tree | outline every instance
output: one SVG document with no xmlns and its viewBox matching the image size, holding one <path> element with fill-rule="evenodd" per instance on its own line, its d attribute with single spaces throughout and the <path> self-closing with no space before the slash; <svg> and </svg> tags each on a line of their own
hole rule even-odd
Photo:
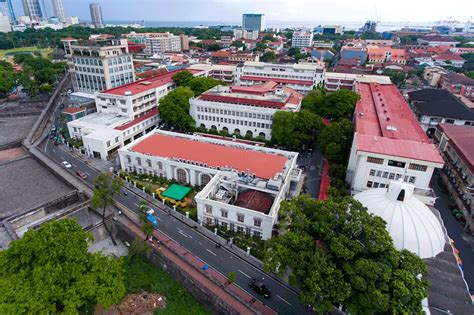
<svg viewBox="0 0 474 315">
<path fill-rule="evenodd" d="M 351 121 L 347 119 L 343 119 L 338 122 L 334 122 L 329 125 L 324 127 L 319 134 L 318 138 L 318 142 L 320 146 L 322 151 L 327 157 L 331 163 L 335 164 L 339 164 L 346 165 L 348 157 L 352 143 L 353 133 L 353 129 Z"/>
<path fill-rule="evenodd" d="M 160 118 L 165 122 L 171 125 L 176 127 L 180 130 L 188 130 L 194 126 L 194 121 L 189 114 L 189 98 L 193 97 L 194 95 L 193 91 L 187 87 L 178 87 L 175 91 L 171 92 L 160 100 L 159 105 L 160 114 Z"/>
<path fill-rule="evenodd" d="M 215 43 L 216 44 L 212 44 L 208 46 L 207 45 L 207 50 L 210 51 L 217 51 L 221 49 L 221 46 L 219 44 Z"/>
<path fill-rule="evenodd" d="M 276 60 L 276 54 L 272 51 L 267 51 L 260 57 L 260 61 L 263 62 L 271 62 Z"/>
<path fill-rule="evenodd" d="M 75 220 L 67 218 L 59 221 L 53 221 L 36 230 L 29 230 L 21 239 L 13 241 L 8 249 L 0 251 L 0 314 L 20 314 L 33 313 L 38 314 L 67 313 L 82 313 L 89 305 L 99 304 L 106 308 L 113 304 L 118 303 L 125 294 L 125 288 L 123 280 L 122 260 L 100 253 L 92 253 L 88 251 L 88 246 L 92 240 L 92 235 L 84 230 Z"/>
<path fill-rule="evenodd" d="M 236 47 L 237 48 L 243 48 L 244 51 L 246 48 L 245 44 L 241 41 L 233 41 L 231 45 L 232 46 Z"/>
<path fill-rule="evenodd" d="M 0 97 L 5 96 L 12 91 L 12 90 L 16 85 L 16 76 L 13 70 L 13 68 L 11 64 L 5 61 L 0 61 Z"/>
<path fill-rule="evenodd" d="M 302 101 L 302 107 L 311 111 L 323 117 L 336 121 L 340 120 L 344 118 L 351 119 L 355 108 L 355 106 L 360 97 L 357 93 L 349 90 L 339 90 L 326 95 L 325 89 L 316 89 L 308 94 Z"/>
<path fill-rule="evenodd" d="M 405 250 L 400 251 L 396 250 L 386 229 L 386 223 L 379 217 L 369 214 L 363 206 L 351 197 L 321 201 L 312 199 L 305 194 L 288 202 L 283 202 L 279 213 L 282 217 L 280 224 L 285 233 L 268 241 L 265 254 L 264 267 L 267 271 L 277 273 L 280 277 L 289 272 L 289 283 L 301 289 L 300 298 L 303 304 L 313 306 L 317 312 L 332 311 L 334 306 L 341 306 L 345 312 L 353 314 L 371 314 L 378 313 L 405 314 L 422 313 L 421 302 L 427 295 L 428 282 L 420 279 L 418 275 L 425 275 L 427 270 L 422 260 L 414 254 Z"/>
<path fill-rule="evenodd" d="M 173 75 L 172 79 L 176 85 L 177 86 L 184 86 L 194 77 L 192 73 L 190 71 L 184 70 L 186 71 L 181 71 Z"/>
<path fill-rule="evenodd" d="M 390 69 L 385 69 L 383 72 L 384 75 L 389 76 L 393 84 L 394 84 L 399 88 L 403 86 L 407 77 L 407 76 L 405 73 L 398 71 Z"/>
<path fill-rule="evenodd" d="M 231 271 L 232 272 L 228 272 L 227 276 L 227 280 L 229 284 L 231 284 L 235 282 L 236 280 L 236 273 Z"/>
<path fill-rule="evenodd" d="M 123 182 L 121 178 L 117 176 L 114 179 L 111 174 L 105 173 L 100 173 L 93 181 L 94 187 L 95 187 L 91 201 L 91 206 L 94 208 L 102 208 L 102 218 L 103 224 L 106 230 L 110 236 L 114 245 L 118 245 L 117 244 L 111 232 L 107 226 L 105 220 L 105 211 L 106 207 L 110 206 L 115 204 L 115 199 L 120 192 L 123 186 Z"/>
<path fill-rule="evenodd" d="M 268 45 L 264 43 L 260 42 L 257 42 L 256 45 L 255 49 L 253 50 L 258 51 L 265 51 L 268 47 Z"/>
<path fill-rule="evenodd" d="M 293 56 L 297 54 L 300 54 L 300 48 L 296 47 L 291 47 L 290 49 L 289 47 L 288 54 L 289 56 Z"/>
<path fill-rule="evenodd" d="M 274 114 L 272 124 L 272 143 L 286 147 L 293 150 L 300 150 L 306 146 L 311 145 L 313 141 L 315 141 L 317 136 L 323 125 L 320 117 L 309 111 L 303 110 L 300 112 L 296 112 L 278 111 Z"/>
<path fill-rule="evenodd" d="M 197 78 L 193 78 L 186 83 L 187 88 L 188 87 L 193 91 L 195 96 L 197 96 L 210 89 L 218 85 L 224 85 L 226 84 L 222 81 L 207 77 L 195 77 Z"/>
</svg>

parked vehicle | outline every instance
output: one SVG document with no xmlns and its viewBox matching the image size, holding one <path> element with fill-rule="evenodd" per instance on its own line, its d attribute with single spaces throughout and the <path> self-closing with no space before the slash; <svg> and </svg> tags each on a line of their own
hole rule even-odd
<svg viewBox="0 0 474 315">
<path fill-rule="evenodd" d="M 249 282 L 249 286 L 252 290 L 261 295 L 265 298 L 267 298 L 267 299 L 271 297 L 271 293 L 269 289 L 263 284 L 264 283 L 255 279 L 252 279 L 250 283 Z"/>
<path fill-rule="evenodd" d="M 85 180 L 87 179 L 87 173 L 86 175 L 83 171 L 79 170 L 77 172 L 76 170 L 76 175 L 82 179 Z"/>
<path fill-rule="evenodd" d="M 64 167 L 68 168 L 68 169 L 72 167 L 72 166 L 69 162 L 65 161 L 63 161 L 62 164 Z"/>
</svg>

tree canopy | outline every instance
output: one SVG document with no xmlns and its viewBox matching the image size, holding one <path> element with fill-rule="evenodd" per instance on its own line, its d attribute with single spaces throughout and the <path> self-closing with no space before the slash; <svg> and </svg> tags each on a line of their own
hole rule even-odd
<svg viewBox="0 0 474 315">
<path fill-rule="evenodd" d="M 343 89 L 330 93 L 326 93 L 324 89 L 316 89 L 309 93 L 302 101 L 302 108 L 307 109 L 323 117 L 336 121 L 344 118 L 351 119 L 357 102 L 360 97 L 358 94 L 352 91 Z"/>
<path fill-rule="evenodd" d="M 195 122 L 189 114 L 189 99 L 194 96 L 193 91 L 188 87 L 178 87 L 176 90 L 171 92 L 160 100 L 159 103 L 160 118 L 166 123 L 179 129 L 180 130 L 188 130 L 193 127 Z"/>
<path fill-rule="evenodd" d="M 10 63 L 5 61 L 0 61 L 0 97 L 6 96 L 6 95 L 12 91 L 12 90 L 16 85 L 16 76 Z"/>
<path fill-rule="evenodd" d="M 197 96 L 210 89 L 218 85 L 224 85 L 226 84 L 222 81 L 218 80 L 208 77 L 195 77 L 188 81 L 185 85 L 193 91 L 195 96 Z"/>
<path fill-rule="evenodd" d="M 332 311 L 334 306 L 342 306 L 343 310 L 352 314 L 372 314 L 376 313 L 407 314 L 422 313 L 421 302 L 427 295 L 428 282 L 418 277 L 426 274 L 427 270 L 422 260 L 414 254 L 406 250 L 398 251 L 394 246 L 383 219 L 368 213 L 362 205 L 351 197 L 321 201 L 312 199 L 305 194 L 288 202 L 283 202 L 280 210 L 282 230 L 286 232 L 268 241 L 264 261 L 264 268 L 281 276 L 289 271 L 289 282 L 301 289 L 300 298 L 305 305 L 311 304 L 317 312 Z"/>
<path fill-rule="evenodd" d="M 263 62 L 271 62 L 276 60 L 276 54 L 272 51 L 267 51 L 260 57 L 260 61 Z"/>
<path fill-rule="evenodd" d="M 122 261 L 118 259 L 99 253 L 88 253 L 88 246 L 92 239 L 92 235 L 84 231 L 80 225 L 73 219 L 64 219 L 49 223 L 37 230 L 30 230 L 21 239 L 13 241 L 8 249 L 0 251 L 0 314 L 18 314 L 33 313 L 38 314 L 67 313 L 77 313 L 90 305 L 99 304 L 106 308 L 120 301 L 125 293 L 122 270 Z"/>
<path fill-rule="evenodd" d="M 272 130 L 272 142 L 278 145 L 283 146 L 289 149 L 298 151 L 305 147 L 310 145 L 315 141 L 317 136 L 323 126 L 322 119 L 317 115 L 307 110 L 303 110 L 299 112 L 278 111 L 273 115 Z"/>
<path fill-rule="evenodd" d="M 176 85 L 177 86 L 185 86 L 192 78 L 193 80 L 193 75 L 190 71 L 184 70 L 186 71 L 181 71 L 177 73 L 172 76 L 172 79 Z"/>
</svg>

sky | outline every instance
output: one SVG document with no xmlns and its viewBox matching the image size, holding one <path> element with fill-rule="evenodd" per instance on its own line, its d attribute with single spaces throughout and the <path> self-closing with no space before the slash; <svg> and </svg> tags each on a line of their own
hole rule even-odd
<svg viewBox="0 0 474 315">
<path fill-rule="evenodd" d="M 273 22 L 291 22 L 296 21 L 313 22 L 336 21 L 341 22 L 364 21 L 370 19 L 385 22 L 414 22 L 435 21 L 453 18 L 463 22 L 471 17 L 474 23 L 474 0 L 452 0 L 448 1 L 436 0 L 408 0 L 386 1 L 360 0 L 221 0 L 64 0 L 66 13 L 67 16 L 78 16 L 83 20 L 90 20 L 89 3 L 96 2 L 102 5 L 103 16 L 105 21 L 123 20 L 138 21 L 142 20 L 153 21 L 210 21 L 234 23 L 240 23 L 242 13 L 262 13 L 266 15 L 267 25 Z M 21 0 L 12 0 L 18 12 L 22 12 Z M 48 3 L 52 0 L 43 0 Z"/>
</svg>

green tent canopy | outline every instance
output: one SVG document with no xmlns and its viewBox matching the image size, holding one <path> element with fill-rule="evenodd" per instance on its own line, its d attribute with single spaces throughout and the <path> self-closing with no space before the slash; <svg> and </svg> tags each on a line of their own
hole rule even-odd
<svg viewBox="0 0 474 315">
<path fill-rule="evenodd" d="M 176 201 L 181 201 L 191 190 L 191 188 L 184 186 L 176 184 L 174 184 L 169 187 L 166 190 L 162 195 L 164 197 L 170 198 Z"/>
</svg>

